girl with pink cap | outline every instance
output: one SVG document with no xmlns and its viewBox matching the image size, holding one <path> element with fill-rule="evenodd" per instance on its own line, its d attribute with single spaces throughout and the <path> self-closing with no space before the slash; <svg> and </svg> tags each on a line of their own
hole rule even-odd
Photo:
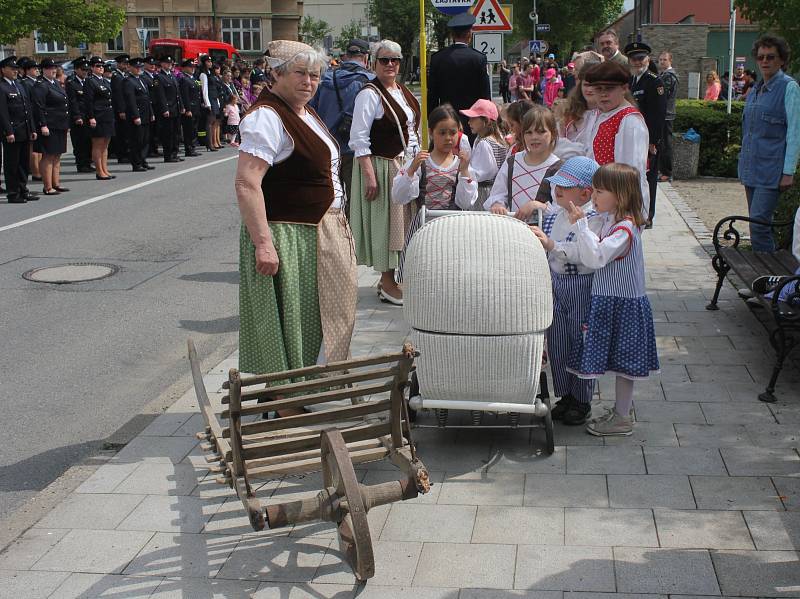
<svg viewBox="0 0 800 599">
<path fill-rule="evenodd" d="M 478 200 L 475 206 L 476 210 L 482 210 L 484 202 L 488 197 L 497 174 L 507 155 L 508 147 L 498 126 L 498 119 L 499 115 L 497 107 L 491 100 L 479 99 L 469 109 L 459 110 L 461 114 L 469 118 L 469 126 L 472 132 L 476 137 L 472 147 L 470 166 L 478 182 Z"/>
</svg>

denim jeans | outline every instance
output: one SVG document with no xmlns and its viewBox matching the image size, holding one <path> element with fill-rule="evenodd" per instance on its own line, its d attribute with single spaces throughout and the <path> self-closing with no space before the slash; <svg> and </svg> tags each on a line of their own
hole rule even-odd
<svg viewBox="0 0 800 599">
<path fill-rule="evenodd" d="M 773 217 L 778 201 L 780 193 L 779 188 L 745 187 L 750 218 L 756 219 L 771 223 L 773 222 Z M 773 252 L 776 248 L 772 229 L 768 226 L 750 223 L 751 244 L 754 251 L 763 252 Z"/>
</svg>

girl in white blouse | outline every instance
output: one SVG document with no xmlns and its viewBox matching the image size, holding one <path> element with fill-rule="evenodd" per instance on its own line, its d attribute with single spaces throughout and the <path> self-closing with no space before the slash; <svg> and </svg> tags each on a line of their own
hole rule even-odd
<svg viewBox="0 0 800 599">
<path fill-rule="evenodd" d="M 459 111 L 469 118 L 469 126 L 476 138 L 472 148 L 470 159 L 470 167 L 475 175 L 478 182 L 478 200 L 476 204 L 476 209 L 483 210 L 483 203 L 488 197 L 499 169 L 503 163 L 508 152 L 508 147 L 497 124 L 499 114 L 497 107 L 492 101 L 479 98 L 470 109 Z"/>
<path fill-rule="evenodd" d="M 500 167 L 490 194 L 484 205 L 484 209 L 502 215 L 513 212 L 516 218 L 528 222 L 536 211 L 547 210 L 551 201 L 550 186 L 546 178 L 555 174 L 562 163 L 554 151 L 559 136 L 555 119 L 551 111 L 541 106 L 536 106 L 528 111 L 523 118 L 522 127 L 525 150 L 512 155 Z"/>
</svg>

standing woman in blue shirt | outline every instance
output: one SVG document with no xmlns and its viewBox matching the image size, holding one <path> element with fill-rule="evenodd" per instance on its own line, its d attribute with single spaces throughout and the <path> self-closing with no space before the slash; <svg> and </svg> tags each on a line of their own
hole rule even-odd
<svg viewBox="0 0 800 599">
<path fill-rule="evenodd" d="M 750 217 L 771 224 L 780 192 L 792 186 L 800 149 L 800 88 L 795 80 L 784 73 L 782 69 L 789 62 L 789 47 L 786 41 L 780 37 L 765 35 L 758 39 L 753 46 L 753 54 L 763 77 L 747 94 L 742 127 L 742 145 L 738 168 L 740 180 L 745 187 Z M 767 225 L 751 223 L 750 228 L 753 251 L 770 252 L 775 251 L 775 243 L 771 228 Z"/>
</svg>

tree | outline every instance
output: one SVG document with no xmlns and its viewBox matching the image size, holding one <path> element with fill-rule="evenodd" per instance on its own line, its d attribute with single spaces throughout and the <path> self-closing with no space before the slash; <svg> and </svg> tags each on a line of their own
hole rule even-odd
<svg viewBox="0 0 800 599">
<path fill-rule="evenodd" d="M 376 24 L 382 38 L 397 41 L 407 55 L 418 55 L 416 44 L 419 34 L 419 0 L 394 0 L 390 2 L 385 0 L 369 0 L 368 8 L 371 21 Z M 437 11 L 429 0 L 426 0 L 426 15 L 427 31 L 433 32 L 433 40 L 428 40 L 429 48 L 435 40 L 437 48 L 443 46 L 446 38 L 446 23 L 449 17 Z"/>
<path fill-rule="evenodd" d="M 122 28 L 126 13 L 111 0 L 93 0 L 89 2 L 82 0 L 26 0 L 22 2 L 15 0 L 0 0 L 0 44 L 12 44 L 21 38 L 29 36 L 36 29 L 40 40 L 62 42 L 73 46 L 82 43 L 100 42 L 116 37 Z"/>
<path fill-rule="evenodd" d="M 769 30 L 785 38 L 793 51 L 791 57 L 790 63 L 787 70 L 794 72 L 800 69 L 800 31 L 797 20 L 798 12 L 798 0 L 735 0 L 735 4 L 743 16 L 753 22 L 757 22 L 762 30 Z"/>
<path fill-rule="evenodd" d="M 317 19 L 310 15 L 305 15 L 300 23 L 299 30 L 300 36 L 303 42 L 312 46 L 323 46 L 324 38 L 332 32 L 332 28 L 324 20 Z"/>
<path fill-rule="evenodd" d="M 563 53 L 582 48 L 585 44 L 590 42 L 593 34 L 616 19 L 621 13 L 623 6 L 623 0 L 595 0 L 589 3 L 582 0 L 537 0 L 538 22 L 550 24 L 550 33 L 539 35 L 552 46 L 558 46 Z M 533 38 L 533 23 L 528 16 L 534 6 L 532 0 L 513 0 L 514 12 L 514 30 L 512 34 L 512 42 Z"/>
<path fill-rule="evenodd" d="M 337 39 L 336 43 L 338 47 L 344 50 L 347 43 L 351 40 L 361 38 L 361 27 L 359 21 L 352 20 L 349 24 L 342 28 Z"/>
</svg>

